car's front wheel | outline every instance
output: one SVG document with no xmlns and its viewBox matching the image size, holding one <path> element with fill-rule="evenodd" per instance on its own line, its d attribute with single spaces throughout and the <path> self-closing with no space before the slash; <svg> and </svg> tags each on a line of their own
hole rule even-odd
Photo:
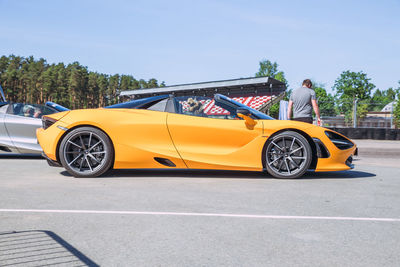
<svg viewBox="0 0 400 267">
<path fill-rule="evenodd" d="M 298 133 L 293 131 L 286 131 L 273 136 L 267 141 L 265 153 L 265 166 L 269 174 L 277 178 L 297 178 L 301 176 L 306 172 L 310 165 L 312 160 L 312 151 L 310 145 L 305 137 Z"/>
<path fill-rule="evenodd" d="M 75 177 L 95 177 L 99 176 L 111 168 L 114 152 L 112 144 L 108 136 L 102 131 L 93 127 L 81 127 L 74 129 L 65 136 L 60 144 L 59 157 L 62 165 L 69 173 Z"/>
</svg>

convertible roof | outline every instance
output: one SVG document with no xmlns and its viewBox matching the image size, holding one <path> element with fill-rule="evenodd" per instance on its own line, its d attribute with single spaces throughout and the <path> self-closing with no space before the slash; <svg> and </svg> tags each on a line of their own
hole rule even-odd
<svg viewBox="0 0 400 267">
<path fill-rule="evenodd" d="M 121 91 L 120 96 L 127 96 L 133 98 L 141 98 L 164 94 L 172 94 L 176 96 L 193 95 L 197 95 L 212 96 L 216 93 L 218 93 L 230 96 L 239 96 L 262 95 L 277 95 L 286 90 L 286 87 L 284 83 L 269 77 L 251 77 L 249 78 L 245 78 L 226 80 L 186 84 L 176 85 L 154 88 Z"/>
</svg>

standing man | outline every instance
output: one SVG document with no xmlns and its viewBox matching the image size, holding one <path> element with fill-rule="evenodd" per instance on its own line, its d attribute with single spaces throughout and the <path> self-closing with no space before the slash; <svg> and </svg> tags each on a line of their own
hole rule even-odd
<svg viewBox="0 0 400 267">
<path fill-rule="evenodd" d="M 317 123 L 320 127 L 321 122 L 318 104 L 317 105 L 316 98 L 316 94 L 312 87 L 312 83 L 310 79 L 305 79 L 302 84 L 302 87 L 295 89 L 292 93 L 289 100 L 288 107 L 288 119 L 291 119 L 292 111 L 293 107 L 293 120 L 300 121 L 308 123 L 313 123 L 312 112 L 313 108 L 317 118 Z"/>
</svg>

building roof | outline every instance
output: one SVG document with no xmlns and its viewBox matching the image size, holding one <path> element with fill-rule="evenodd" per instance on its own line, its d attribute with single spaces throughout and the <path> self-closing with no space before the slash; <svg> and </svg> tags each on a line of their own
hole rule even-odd
<svg viewBox="0 0 400 267">
<path fill-rule="evenodd" d="M 391 102 L 384 107 L 381 111 L 382 112 L 393 112 L 393 107 L 394 109 L 395 103 L 397 101 L 392 101 L 394 102 Z"/>
<path fill-rule="evenodd" d="M 168 86 L 155 88 L 141 89 L 121 91 L 120 96 L 124 96 L 145 97 L 155 95 L 163 94 L 186 95 L 190 94 L 201 95 L 212 95 L 217 92 L 222 94 L 231 95 L 263 94 L 261 93 L 269 94 L 271 93 L 276 94 L 286 90 L 286 87 L 284 83 L 269 77 L 252 77 L 250 78 L 244 78 L 227 80 L 215 81 Z"/>
</svg>

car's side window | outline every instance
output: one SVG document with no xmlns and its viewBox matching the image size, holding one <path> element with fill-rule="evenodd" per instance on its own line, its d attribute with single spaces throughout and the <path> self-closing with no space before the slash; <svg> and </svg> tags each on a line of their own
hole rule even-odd
<svg viewBox="0 0 400 267">
<path fill-rule="evenodd" d="M 164 99 L 154 104 L 147 108 L 147 110 L 160 111 L 164 112 L 166 108 L 166 106 L 168 99 Z"/>
<path fill-rule="evenodd" d="M 182 97 L 175 97 L 177 113 L 182 114 L 202 117 L 224 119 L 235 119 L 237 118 L 236 114 L 232 114 L 231 112 L 216 104 L 214 99 L 209 97 L 189 96 Z"/>
<path fill-rule="evenodd" d="M 10 114 L 25 117 L 37 118 L 41 118 L 43 115 L 47 115 L 52 114 L 56 112 L 56 110 L 52 108 L 46 106 L 34 104 L 29 104 L 15 103 L 10 105 L 8 110 L 7 113 Z"/>
</svg>

